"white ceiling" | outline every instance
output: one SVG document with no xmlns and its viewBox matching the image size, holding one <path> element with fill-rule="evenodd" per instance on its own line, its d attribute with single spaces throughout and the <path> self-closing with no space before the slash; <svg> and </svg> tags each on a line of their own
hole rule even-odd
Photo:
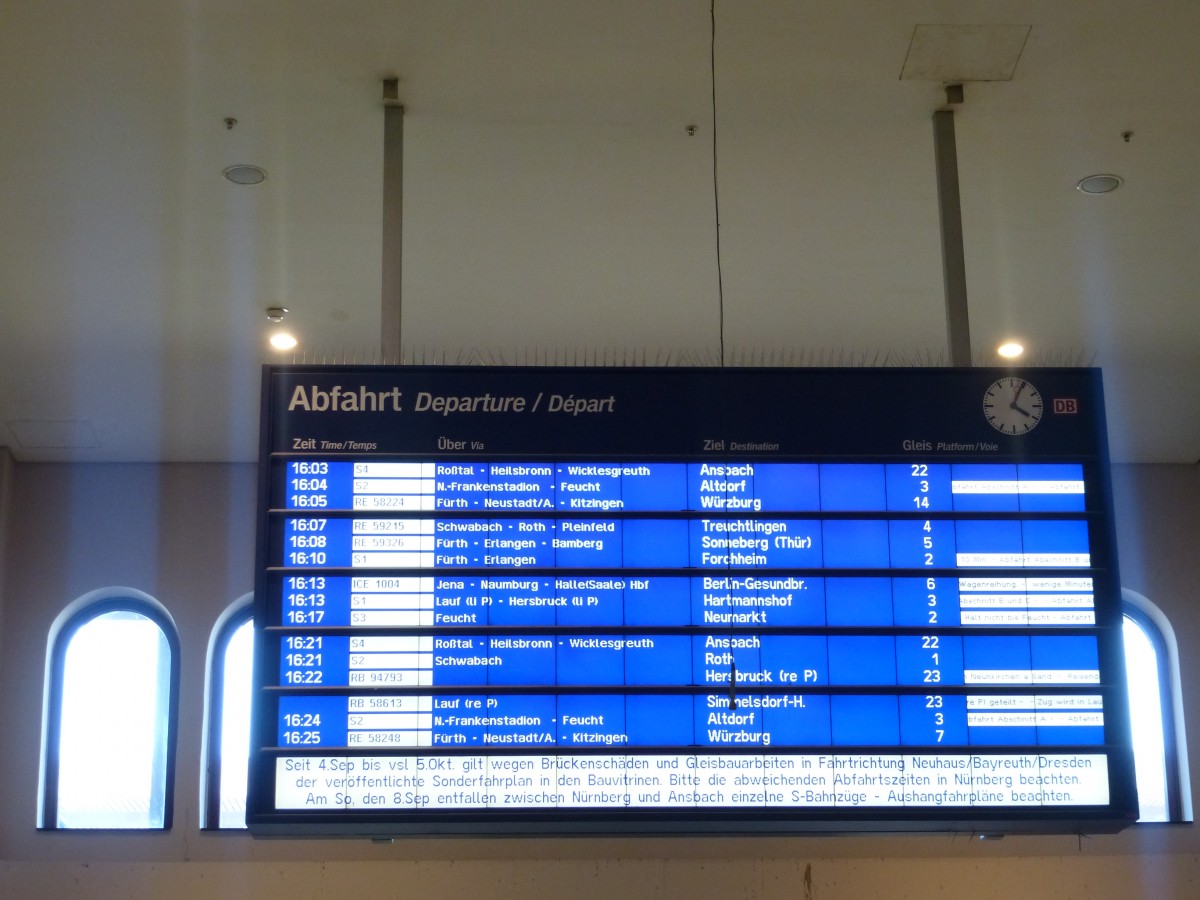
<svg viewBox="0 0 1200 900">
<path fill-rule="evenodd" d="M 304 361 L 373 361 L 380 351 L 382 79 L 398 76 L 405 117 L 402 336 L 407 362 L 719 362 L 722 335 L 728 363 L 828 364 L 947 360 L 931 115 L 945 100 L 940 82 L 900 79 L 916 25 L 1030 26 L 1012 80 L 968 84 L 956 113 L 971 326 L 976 362 L 988 364 L 1001 337 L 1021 335 L 1036 362 L 1103 366 L 1116 461 L 1193 463 L 1200 459 L 1200 54 L 1200 4 L 1193 0 L 1011 0 L 716 0 L 714 58 L 709 0 L 81 0 L 56 4 L 0 0 L 0 439 L 20 460 L 249 461 L 256 455 L 259 364 L 280 357 L 267 349 L 266 306 L 287 305 Z M 1083 175 L 1117 172 L 1126 184 L 1109 197 L 1086 197 L 1073 188 Z M 222 169 L 240 162 L 265 167 L 268 181 L 250 188 L 222 180 Z M 713 57 L 721 267 L 714 224 Z"/>
</svg>

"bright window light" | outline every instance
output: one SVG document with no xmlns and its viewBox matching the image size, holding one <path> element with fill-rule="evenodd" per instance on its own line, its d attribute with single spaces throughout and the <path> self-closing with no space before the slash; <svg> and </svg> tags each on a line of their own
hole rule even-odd
<svg viewBox="0 0 1200 900">
<path fill-rule="evenodd" d="M 58 828 L 162 828 L 164 823 L 170 648 L 161 628 L 149 619 L 132 611 L 113 611 L 88 621 L 69 639 L 64 664 L 57 794 Z"/>
<path fill-rule="evenodd" d="M 245 828 L 248 756 L 250 745 L 250 712 L 253 656 L 253 619 L 239 626 L 230 637 L 225 648 L 223 670 L 223 690 L 221 700 L 221 722 L 220 803 L 219 828 Z"/>
<path fill-rule="evenodd" d="M 1124 638 L 1136 775 L 1141 822 L 1169 822 L 1167 779 L 1162 712 L 1162 697 L 1156 648 L 1139 624 L 1127 616 L 1124 621 Z"/>
</svg>

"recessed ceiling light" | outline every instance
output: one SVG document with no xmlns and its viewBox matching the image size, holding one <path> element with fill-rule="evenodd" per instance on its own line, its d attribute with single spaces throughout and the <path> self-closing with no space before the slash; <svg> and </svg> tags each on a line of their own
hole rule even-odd
<svg viewBox="0 0 1200 900">
<path fill-rule="evenodd" d="M 1015 341 L 1008 341 L 998 346 L 996 352 L 1002 357 L 1009 359 L 1014 359 L 1021 356 L 1024 352 L 1023 345 Z"/>
<path fill-rule="evenodd" d="M 297 339 L 289 333 L 285 332 L 276 332 L 270 336 L 270 343 L 275 349 L 282 350 L 287 350 L 295 348 L 298 344 Z"/>
<path fill-rule="evenodd" d="M 1123 179 L 1119 176 L 1112 174 L 1095 174 L 1083 178 L 1076 185 L 1077 190 L 1085 194 L 1096 195 L 1108 193 L 1117 190 L 1123 183 Z"/>
<path fill-rule="evenodd" d="M 241 185 L 255 185 L 265 181 L 267 174 L 265 170 L 257 166 L 242 164 L 227 167 L 221 174 L 230 182 Z"/>
</svg>

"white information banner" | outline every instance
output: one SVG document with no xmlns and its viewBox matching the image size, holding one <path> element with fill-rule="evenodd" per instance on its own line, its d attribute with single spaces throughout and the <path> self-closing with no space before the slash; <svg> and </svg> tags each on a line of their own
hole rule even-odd
<svg viewBox="0 0 1200 900">
<path fill-rule="evenodd" d="M 628 808 L 787 808 L 1044 807 L 1106 805 L 1109 801 L 1107 758 L 1102 754 L 1049 753 L 1045 754 L 906 755 L 896 754 L 693 755 L 689 754 L 637 755 L 289 756 L 276 759 L 276 807 L 280 810 L 364 810 L 547 809 L 608 810 Z"/>
</svg>

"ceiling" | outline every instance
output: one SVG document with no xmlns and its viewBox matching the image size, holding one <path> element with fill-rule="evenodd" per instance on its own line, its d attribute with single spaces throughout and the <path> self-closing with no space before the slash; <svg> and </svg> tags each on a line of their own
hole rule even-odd
<svg viewBox="0 0 1200 900">
<path fill-rule="evenodd" d="M 976 364 L 991 364 L 1002 337 L 1020 336 L 1033 363 L 1103 366 L 1115 461 L 1190 464 L 1200 459 L 1200 71 L 1200 2 L 1117 0 L 845 0 L 715 0 L 715 27 L 708 0 L 83 0 L 62 4 L 0 0 L 0 440 L 19 461 L 250 461 L 256 453 L 260 364 L 266 361 L 377 361 L 381 347 L 383 79 L 397 77 L 404 110 L 403 248 L 400 345 L 406 362 L 717 364 L 752 364 L 943 364 L 948 361 L 931 115 L 946 102 L 941 78 L 981 61 L 1002 29 L 976 28 L 967 47 L 934 46 L 934 72 L 901 79 L 917 25 L 1026 27 L 1010 79 L 968 83 L 955 111 L 971 333 Z M 286 306 L 301 348 L 283 355 L 268 348 L 266 306 Z M 1092 173 L 1118 173 L 1125 185 L 1109 196 L 1083 196 L 1074 185 Z M 261 165 L 269 176 L 258 186 L 234 186 L 220 175 L 231 164 Z"/>
</svg>

